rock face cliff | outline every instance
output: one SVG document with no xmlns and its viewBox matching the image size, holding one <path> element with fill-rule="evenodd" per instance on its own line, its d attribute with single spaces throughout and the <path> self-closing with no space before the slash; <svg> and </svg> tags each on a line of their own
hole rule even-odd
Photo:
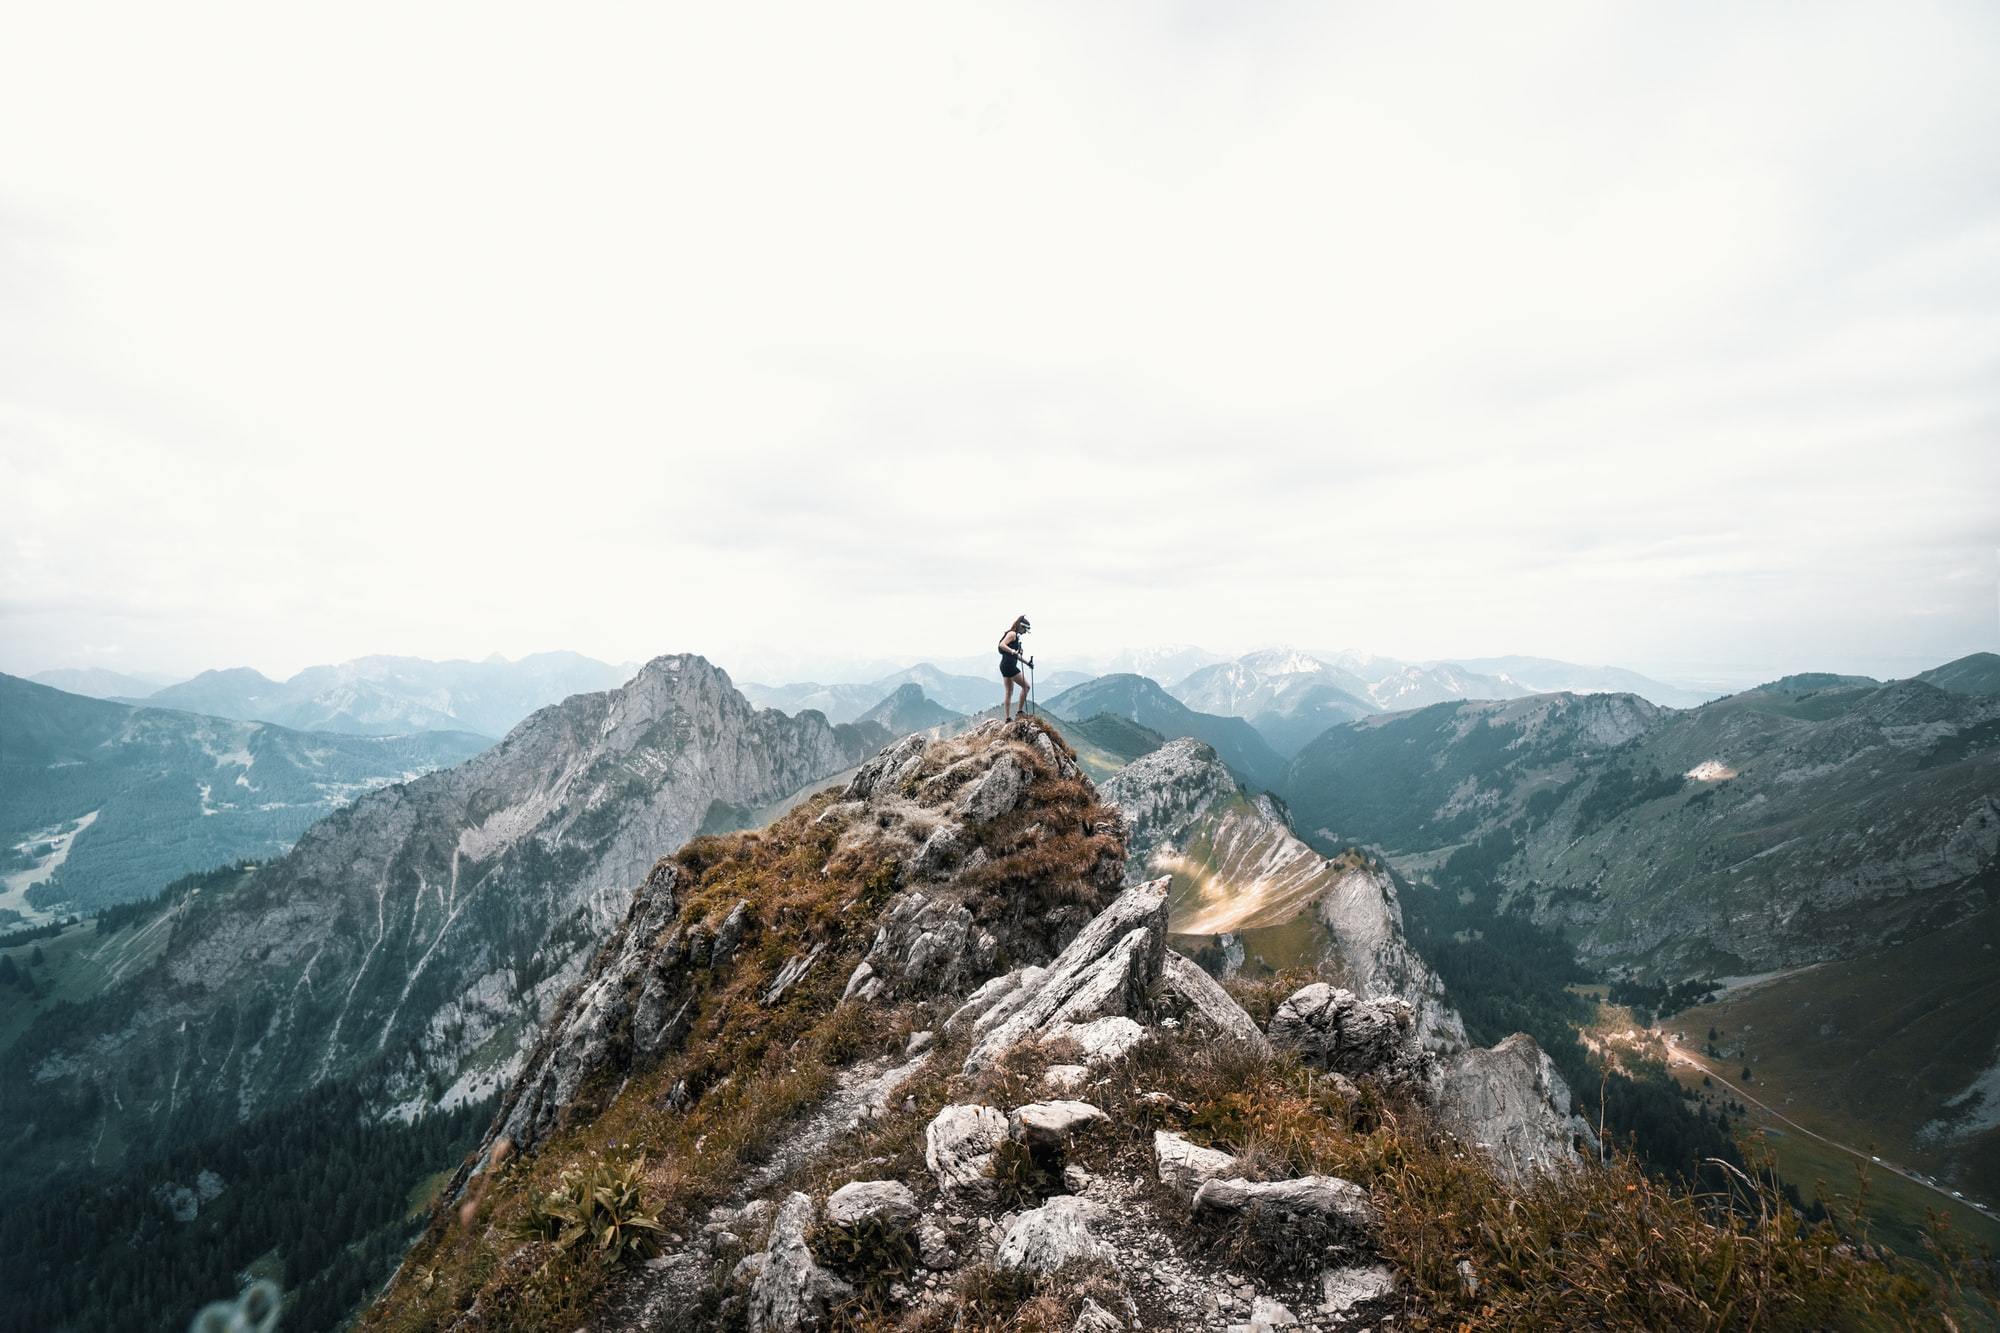
<svg viewBox="0 0 2000 1333">
<path fill-rule="evenodd" d="M 686 841 L 715 802 L 753 808 L 856 763 L 879 744 L 881 733 L 752 709 L 721 672 L 697 656 L 659 657 L 620 690 L 574 697 L 539 712 L 467 764 L 372 793 L 307 831 L 289 855 L 263 868 L 240 890 L 188 902 L 159 961 L 81 1010 L 48 1016 L 10 1052 L 0 1099 L 20 1160 L 50 1171 L 108 1146 L 163 1142 L 169 1127 L 223 1123 L 278 1105 L 302 1089 L 331 1078 L 366 1078 L 380 1106 L 420 1107 L 498 1092 L 520 1060 L 523 1046 L 602 941 L 625 916 L 633 890 L 661 849 Z"/>
<path fill-rule="evenodd" d="M 1295 837 L 1281 807 L 1267 795 L 1246 793 L 1208 745 L 1182 738 L 1132 762 L 1104 782 L 1103 793 L 1129 821 L 1131 847 L 1128 881 L 1164 874 L 1170 885 L 1170 929 L 1218 971 L 1228 975 L 1248 963 L 1271 969 L 1305 966 L 1362 995 L 1396 995 L 1412 1006 L 1420 1039 L 1437 1050 L 1454 1051 L 1466 1044 L 1462 1021 L 1446 1000 L 1442 983 L 1406 942 L 1396 887 L 1384 868 L 1358 855 L 1329 860 Z"/>
<path fill-rule="evenodd" d="M 1219 1327 L 1232 1322 L 1354 1328 L 1399 1305 L 1403 1280 L 1383 1239 L 1386 1175 L 1372 1187 L 1333 1171 L 1390 1112 L 1438 1125 L 1446 1161 L 1484 1150 L 1503 1181 L 1581 1167 L 1564 1088 L 1524 1036 L 1470 1061 L 1425 1050 L 1412 1006 L 1399 995 L 1308 985 L 1260 1024 L 1222 985 L 1169 946 L 1170 879 L 1124 885 L 1128 830 L 1049 723 L 1031 716 L 945 738 L 910 736 L 861 767 L 843 792 L 813 799 L 761 832 L 698 840 L 648 871 L 624 921 L 559 1007 L 428 1232 L 364 1323 L 381 1327 L 545 1326 L 635 1329 L 673 1326 L 794 1330 L 870 1315 L 886 1326 L 949 1328 L 970 1307 L 990 1318 L 1064 1279 L 1062 1328 Z M 612 1225 L 587 1181 L 629 1153 L 661 1239 L 646 1264 L 568 1266 L 554 1219 L 584 1212 L 578 1239 Z"/>
</svg>

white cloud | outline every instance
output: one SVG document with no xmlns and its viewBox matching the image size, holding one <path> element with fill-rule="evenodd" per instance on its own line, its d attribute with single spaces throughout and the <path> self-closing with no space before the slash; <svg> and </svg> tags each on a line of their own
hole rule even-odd
<svg viewBox="0 0 2000 1333">
<path fill-rule="evenodd" d="M 976 652 L 1022 606 L 1059 654 L 1163 640 L 1352 642 L 1410 655 L 1521 651 L 1630 662 L 1743 661 L 1790 668 L 1943 657 L 1993 644 L 2000 407 L 2000 21 L 1985 7 L 1272 6 L 985 6 L 16 7 L 0 38 L 0 669 L 37 670 L 119 644 L 122 665 L 185 670 L 246 660 L 272 672 L 374 650 L 469 655 L 567 645 L 613 658 L 833 642 L 864 654 Z"/>
</svg>

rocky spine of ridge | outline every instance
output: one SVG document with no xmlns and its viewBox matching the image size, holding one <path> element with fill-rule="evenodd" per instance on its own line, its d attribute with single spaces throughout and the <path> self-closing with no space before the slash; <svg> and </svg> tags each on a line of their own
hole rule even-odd
<svg viewBox="0 0 2000 1333">
<path fill-rule="evenodd" d="M 1123 812 L 1132 832 L 1127 882 L 1162 873 L 1173 878 L 1175 891 L 1171 922 L 1176 933 L 1217 937 L 1222 972 L 1231 972 L 1244 961 L 1244 933 L 1306 920 L 1314 924 L 1312 956 L 1296 960 L 1363 995 L 1397 995 L 1412 1007 L 1419 1037 L 1431 1049 L 1454 1053 L 1467 1043 L 1462 1020 L 1446 999 L 1443 984 L 1405 939 L 1401 906 L 1393 880 L 1382 866 L 1361 856 L 1326 859 L 1295 836 L 1282 809 L 1269 796 L 1246 794 L 1210 746 L 1182 738 L 1132 762 L 1104 782 L 1103 795 Z"/>
<path fill-rule="evenodd" d="M 1395 1306 L 1400 1280 L 1376 1247 L 1377 1207 L 1367 1188 L 1331 1175 L 1284 1176 L 1210 1145 L 1192 1107 L 1153 1087 L 1177 1061 L 1288 1060 L 1316 1072 L 1318 1094 L 1348 1108 L 1405 1099 L 1516 1176 L 1581 1167 L 1566 1089 L 1526 1036 L 1445 1065 L 1420 1042 L 1415 1013 L 1404 999 L 1314 984 L 1289 997 L 1262 1026 L 1213 978 L 1170 947 L 1167 879 L 1122 887 L 1127 831 L 1116 810 L 1099 804 L 1073 753 L 1045 721 L 1031 716 L 945 738 L 910 736 L 861 767 L 840 796 L 811 802 L 766 831 L 697 843 L 649 872 L 624 922 L 561 1005 L 440 1214 L 368 1322 L 440 1302 L 440 1324 L 470 1331 L 524 1298 L 545 1255 L 511 1240 L 502 1199 L 518 1180 L 551 1179 L 542 1156 L 595 1152 L 619 1138 L 681 1144 L 649 1165 L 672 1213 L 661 1254 L 620 1274 L 589 1328 L 642 1330 L 673 1321 L 765 1333 L 831 1327 L 860 1301 L 917 1321 L 948 1312 L 979 1273 L 1004 1286 L 1064 1273 L 1095 1272 L 1076 1328 L 1287 1326 L 1350 1329 Z M 833 1032 L 846 1033 L 823 1091 L 789 1113 L 725 1179 L 702 1185 L 701 1156 L 789 1087 Z M 1196 1238 L 1220 1230 L 1285 1259 L 1283 1277 Z M 1144 1154 L 1089 1155 L 1097 1138 L 1150 1123 Z M 895 1268 L 894 1282 L 873 1282 L 878 1260 Z M 774 1032 L 787 1042 L 746 1060 Z"/>
</svg>

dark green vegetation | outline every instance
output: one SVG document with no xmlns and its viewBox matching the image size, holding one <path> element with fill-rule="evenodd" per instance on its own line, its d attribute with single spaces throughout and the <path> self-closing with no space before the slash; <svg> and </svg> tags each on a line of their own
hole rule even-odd
<svg viewBox="0 0 2000 1333">
<path fill-rule="evenodd" d="M 3 871 L 11 876 L 64 855 L 45 881 L 27 890 L 27 902 L 38 907 L 73 905 L 86 911 L 149 895 L 179 875 L 243 858 L 262 859 L 281 855 L 311 824 L 366 790 L 461 762 L 491 742 L 462 732 L 375 739 L 299 732 L 268 724 L 235 721 L 89 699 L 0 674 L 0 848 L 28 844 Z"/>
<path fill-rule="evenodd" d="M 1102 712 L 1085 719 L 1066 721 L 1063 726 L 1064 735 L 1073 742 L 1078 739 L 1084 740 L 1124 762 L 1130 762 L 1158 748 L 1166 742 L 1166 737 L 1117 713 Z"/>
<path fill-rule="evenodd" d="M 1578 1033 L 1593 1017 L 1594 1005 L 1570 988 L 1592 977 L 1560 932 L 1538 925 L 1524 914 L 1501 909 L 1486 874 L 1489 858 L 1476 847 L 1456 853 L 1438 872 L 1434 883 L 1399 886 L 1411 945 L 1439 972 L 1474 1044 L 1489 1045 L 1516 1031 L 1528 1032 L 1548 1054 L 1570 1086 L 1580 1114 L 1635 1153 L 1643 1164 L 1669 1178 L 1710 1189 L 1726 1185 L 1726 1173 L 1709 1159 L 1742 1167 L 1740 1152 L 1716 1121 L 1696 1112 L 1662 1067 L 1635 1067 L 1633 1072 L 1606 1072 L 1583 1048 Z"/>
<path fill-rule="evenodd" d="M 393 1270 L 421 1222 L 433 1178 L 467 1150 L 491 1114 L 491 1101 L 431 1115 L 412 1124 L 382 1118 L 353 1084 L 324 1085 L 283 1110 L 207 1135 L 119 1172 L 80 1171 L 0 1209 L 0 1328 L 85 1333 L 111 1329 L 180 1333 L 204 1303 L 233 1296 L 243 1284 L 237 1274 L 253 1267 L 286 1288 L 288 1304 L 281 1326 L 289 1333 L 336 1329 Z"/>
<path fill-rule="evenodd" d="M 23 977 L 33 976 L 33 989 L 23 986 L 0 1007 L 0 1067 L 18 1039 L 47 1014 L 47 1031 L 58 1031 L 91 1011 L 91 1003 L 124 979 L 142 972 L 164 949 L 172 934 L 174 908 L 192 893 L 225 894 L 246 882 L 254 866 L 238 865 L 182 877 L 152 899 L 120 904 L 88 920 L 74 921 L 37 946 L 43 957 L 30 966 L 31 949 L 0 943 L 0 958 L 17 961 Z M 0 1134 L 0 1142 L 10 1141 L 22 1131 L 18 1124 Z"/>
<path fill-rule="evenodd" d="M 1242 780 L 1260 789 L 1274 788 L 1284 768 L 1284 761 L 1249 723 L 1239 718 L 1218 717 L 1189 709 L 1148 678 L 1124 674 L 1100 677 L 1059 694 L 1047 702 L 1047 712 L 1065 721 L 1106 712 L 1121 716 L 1165 738 L 1192 737 L 1209 744 Z"/>
<path fill-rule="evenodd" d="M 1907 943 L 1781 977 L 1674 1016 L 1665 1026 L 1686 1033 L 1689 1045 L 1706 1046 L 1708 1028 L 1717 1028 L 1718 1069 L 1750 1064 L 1754 1074 L 1753 1091 L 1809 1130 L 1898 1165 L 1924 1172 L 1975 1198 L 2000 1208 L 2000 1092 L 1993 1091 L 2000 1052 L 2000 907 Z"/>
</svg>

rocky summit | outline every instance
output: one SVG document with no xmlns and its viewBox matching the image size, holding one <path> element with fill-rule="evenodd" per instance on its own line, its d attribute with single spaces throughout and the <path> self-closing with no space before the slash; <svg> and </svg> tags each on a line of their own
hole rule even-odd
<svg viewBox="0 0 2000 1333">
<path fill-rule="evenodd" d="M 1442 1054 L 1423 1042 L 1416 1008 L 1392 985 L 1364 992 L 1313 981 L 1258 1019 L 1227 986 L 1170 946 L 1171 876 L 1126 882 L 1135 821 L 1102 799 L 1053 725 L 1030 717 L 902 740 L 762 831 L 697 839 L 645 872 L 624 920 L 557 1006 L 478 1150 L 461 1169 L 395 1280 L 363 1318 L 367 1328 L 735 1328 L 759 1333 L 837 1327 L 1360 1328 L 1391 1312 L 1465 1300 L 1472 1279 L 1428 1251 L 1429 1190 L 1463 1189 L 1467 1199 L 1553 1198 L 1596 1169 L 1562 1081 L 1524 1035 L 1491 1050 Z"/>
</svg>

